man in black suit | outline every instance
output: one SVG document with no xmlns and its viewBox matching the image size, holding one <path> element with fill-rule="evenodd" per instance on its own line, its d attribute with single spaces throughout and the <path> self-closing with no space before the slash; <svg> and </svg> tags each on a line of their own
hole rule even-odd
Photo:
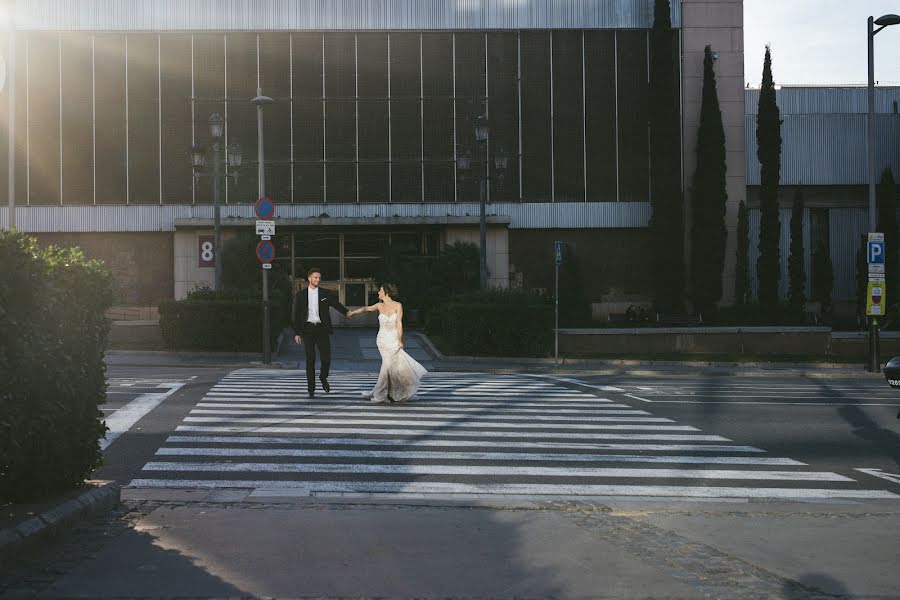
<svg viewBox="0 0 900 600">
<path fill-rule="evenodd" d="M 306 356 L 306 371 L 309 397 L 313 399 L 315 392 L 315 375 L 316 347 L 318 347 L 321 365 L 320 378 L 324 391 L 330 392 L 330 386 L 327 379 L 329 373 L 331 358 L 330 336 L 333 332 L 329 308 L 333 308 L 347 317 L 348 309 L 339 302 L 336 293 L 319 287 L 322 272 L 317 268 L 311 268 L 308 273 L 307 279 L 309 283 L 308 288 L 297 293 L 294 300 L 293 322 L 296 343 L 303 343 Z"/>
</svg>

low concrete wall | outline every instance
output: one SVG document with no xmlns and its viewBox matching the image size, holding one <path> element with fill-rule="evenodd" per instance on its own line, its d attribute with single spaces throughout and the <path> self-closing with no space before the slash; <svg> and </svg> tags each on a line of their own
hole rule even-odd
<svg viewBox="0 0 900 600">
<path fill-rule="evenodd" d="M 687 353 L 706 354 L 800 355 L 821 356 L 865 356 L 867 352 L 867 340 L 865 332 L 833 332 L 827 327 L 712 327 L 684 328 L 667 328 L 599 329 L 560 329 L 560 352 L 568 355 L 601 354 L 637 355 Z M 882 332 L 881 337 L 881 356 L 900 355 L 900 332 Z"/>
</svg>

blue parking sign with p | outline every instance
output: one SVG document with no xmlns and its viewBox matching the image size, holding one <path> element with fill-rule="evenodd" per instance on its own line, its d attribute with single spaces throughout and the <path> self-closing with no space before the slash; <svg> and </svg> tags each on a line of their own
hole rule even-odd
<svg viewBox="0 0 900 600">
<path fill-rule="evenodd" d="M 867 244 L 867 264 L 884 264 L 885 258 L 884 245 L 884 241 L 869 241 Z"/>
</svg>

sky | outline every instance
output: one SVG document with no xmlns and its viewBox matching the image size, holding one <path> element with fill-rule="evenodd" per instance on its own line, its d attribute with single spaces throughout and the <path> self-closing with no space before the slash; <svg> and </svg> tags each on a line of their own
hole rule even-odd
<svg viewBox="0 0 900 600">
<path fill-rule="evenodd" d="M 774 80 L 776 84 L 865 84 L 867 80 L 867 19 L 870 15 L 876 18 L 886 14 L 900 14 L 900 0 L 744 0 L 745 82 L 754 88 L 760 85 L 766 43 L 771 46 Z M 882 84 L 900 85 L 900 24 L 883 30 L 874 37 L 875 80 Z"/>
</svg>

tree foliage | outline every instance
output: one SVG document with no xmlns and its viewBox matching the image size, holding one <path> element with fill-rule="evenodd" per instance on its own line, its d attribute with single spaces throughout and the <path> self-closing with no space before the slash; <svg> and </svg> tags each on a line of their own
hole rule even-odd
<svg viewBox="0 0 900 600">
<path fill-rule="evenodd" d="M 652 213 L 650 227 L 653 234 L 653 261 L 654 303 L 658 311 L 675 312 L 683 311 L 683 300 L 685 276 L 684 255 L 684 213 L 680 166 L 681 145 L 679 88 L 675 68 L 675 39 L 671 25 L 669 0 L 655 0 L 654 19 L 650 44 L 650 113 L 649 117 L 651 164 L 650 180 Z"/>
<path fill-rule="evenodd" d="M 726 239 L 725 216 L 727 199 L 725 135 L 717 91 L 711 47 L 707 45 L 704 54 L 704 70 L 700 122 L 698 131 L 697 164 L 693 182 L 691 266 L 692 293 L 696 312 L 705 315 L 711 315 L 722 296 L 722 273 L 724 268 Z"/>
<path fill-rule="evenodd" d="M 757 155 L 761 169 L 759 255 L 757 263 L 757 273 L 759 285 L 759 303 L 765 309 L 773 309 L 778 303 L 778 281 L 780 276 L 779 255 L 780 223 L 778 205 L 778 189 L 780 181 L 780 166 L 782 147 L 780 112 L 776 102 L 776 94 L 772 75 L 770 47 L 766 46 L 762 83 L 758 105 L 757 128 Z"/>
<path fill-rule="evenodd" d="M 796 312 L 802 312 L 806 302 L 805 289 L 805 258 L 803 236 L 803 224 L 804 200 L 802 191 L 798 189 L 795 195 L 790 224 L 790 251 L 788 268 L 789 276 L 789 305 Z"/>
<path fill-rule="evenodd" d="M 745 203 L 741 201 L 738 208 L 737 225 L 736 255 L 735 272 L 735 304 L 740 305 L 747 304 L 749 297 L 749 221 L 748 210 Z"/>
</svg>

